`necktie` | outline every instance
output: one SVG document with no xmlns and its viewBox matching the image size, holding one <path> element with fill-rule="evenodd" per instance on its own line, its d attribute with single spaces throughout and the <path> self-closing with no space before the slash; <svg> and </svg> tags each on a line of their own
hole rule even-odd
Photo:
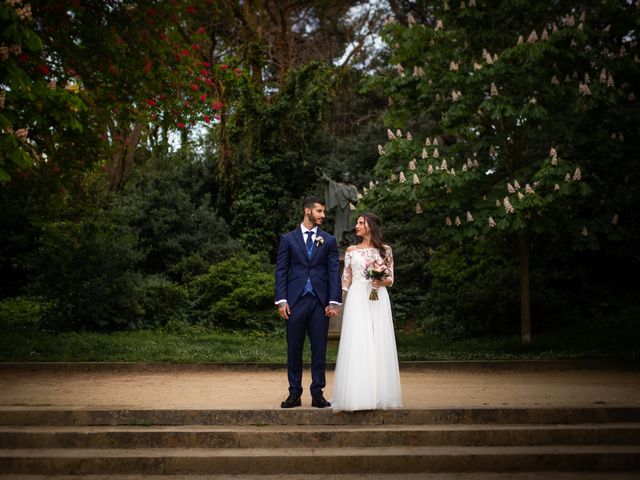
<svg viewBox="0 0 640 480">
<path fill-rule="evenodd" d="M 312 231 L 308 231 L 304 233 L 307 234 L 306 247 L 307 252 L 309 257 L 310 257 L 313 249 L 313 245 L 312 238 L 313 233 Z"/>
<path fill-rule="evenodd" d="M 307 252 L 310 258 L 313 248 L 313 244 L 312 239 L 313 231 L 306 231 L 307 239 L 305 243 Z M 303 295 L 308 294 L 315 296 L 315 293 L 311 281 L 310 277 L 308 277 L 303 291 Z"/>
</svg>

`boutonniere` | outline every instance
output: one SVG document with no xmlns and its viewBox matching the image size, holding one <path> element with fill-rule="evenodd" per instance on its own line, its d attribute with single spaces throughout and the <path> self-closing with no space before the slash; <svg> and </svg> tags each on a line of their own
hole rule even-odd
<svg viewBox="0 0 640 480">
<path fill-rule="evenodd" d="M 318 235 L 317 234 L 315 241 L 315 245 L 317 246 L 321 246 L 324 242 L 324 238 L 322 236 Z"/>
</svg>

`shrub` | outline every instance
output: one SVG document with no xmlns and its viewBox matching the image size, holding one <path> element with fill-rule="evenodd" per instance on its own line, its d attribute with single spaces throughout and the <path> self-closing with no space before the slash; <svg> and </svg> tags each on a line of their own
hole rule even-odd
<svg viewBox="0 0 640 480">
<path fill-rule="evenodd" d="M 141 303 L 144 327 L 167 327 L 174 328 L 178 326 L 188 324 L 188 297 L 186 288 L 176 283 L 169 280 L 161 275 L 151 275 L 144 278 L 141 295 Z"/>
<path fill-rule="evenodd" d="M 273 267 L 256 255 L 239 254 L 229 259 L 211 266 L 208 273 L 195 277 L 190 286 L 190 291 L 193 304 L 200 313 L 201 319 L 207 323 L 218 326 L 233 328 L 271 330 L 277 324 L 278 318 L 273 299 L 275 284 Z"/>
<path fill-rule="evenodd" d="M 51 307 L 51 303 L 41 298 L 33 297 L 19 296 L 0 300 L 0 328 L 6 331 L 25 330 L 38 329 Z"/>
</svg>

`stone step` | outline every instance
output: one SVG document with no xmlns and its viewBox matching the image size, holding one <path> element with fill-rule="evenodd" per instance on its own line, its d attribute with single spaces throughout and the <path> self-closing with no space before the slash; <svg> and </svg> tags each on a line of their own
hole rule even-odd
<svg viewBox="0 0 640 480">
<path fill-rule="evenodd" d="M 541 471 L 539 472 L 519 472 L 497 473 L 488 472 L 474 473 L 464 472 L 442 473 L 398 473 L 376 474 L 312 474 L 236 475 L 179 475 L 179 480 L 638 480 L 640 472 L 614 472 L 610 471 L 596 472 L 561 472 Z M 0 475 L 0 479 L 23 480 L 176 480 L 176 476 L 168 475 L 38 475 Z"/>
<path fill-rule="evenodd" d="M 367 473 L 471 472 L 571 471 L 640 471 L 640 446 L 596 446 L 551 446 L 449 447 L 415 447 L 411 446 L 362 448 L 352 447 L 328 448 L 276 448 L 228 449 L 224 448 L 158 449 L 70 449 L 8 450 L 0 451 L 0 471 L 6 474 L 154 474 L 174 475 L 195 474 L 283 474 L 292 472 L 322 474 Z"/>
<path fill-rule="evenodd" d="M 565 425 L 486 424 L 420 425 L 338 425 L 264 426 L 110 426 L 0 426 L 0 448 L 6 449 L 47 448 L 187 448 L 277 448 L 290 446 L 303 447 L 364 447 L 409 445 L 414 446 L 466 446 L 533 445 L 570 444 L 579 445 L 600 444 L 619 445 L 628 444 L 640 445 L 640 423 L 592 423 Z"/>
<path fill-rule="evenodd" d="M 565 424 L 614 422 L 640 422 L 640 407 L 635 406 L 551 407 L 484 407 L 382 410 L 357 412 L 335 412 L 325 409 L 300 408 L 288 410 L 231 410 L 94 408 L 24 407 L 5 406 L 0 408 L 0 425 L 213 425 L 350 425 L 411 424 Z"/>
</svg>

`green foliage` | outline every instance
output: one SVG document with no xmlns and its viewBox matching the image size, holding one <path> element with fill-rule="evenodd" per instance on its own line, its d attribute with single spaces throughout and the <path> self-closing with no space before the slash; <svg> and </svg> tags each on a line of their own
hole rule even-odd
<svg viewBox="0 0 640 480">
<path fill-rule="evenodd" d="M 196 309 L 202 313 L 204 322 L 210 325 L 229 328 L 272 330 L 277 325 L 279 318 L 273 302 L 273 295 L 275 287 L 274 272 L 273 267 L 267 263 L 258 255 L 239 254 L 227 260 L 212 266 L 206 274 L 195 277 L 189 288 Z"/>
<path fill-rule="evenodd" d="M 51 303 L 36 297 L 19 296 L 0 300 L 0 328 L 4 331 L 18 331 L 23 330 L 28 331 L 36 329 L 40 327 L 44 319 L 51 309 Z"/>
<path fill-rule="evenodd" d="M 519 326 L 517 322 L 519 305 L 517 268 L 505 255 L 504 248 L 500 249 L 493 245 L 478 243 L 468 247 L 448 248 L 444 246 L 438 249 L 429 262 L 429 268 L 432 278 L 424 303 L 425 316 L 420 323 L 425 332 L 442 336 L 449 339 L 457 339 L 492 334 L 504 335 L 517 333 Z"/>
<path fill-rule="evenodd" d="M 189 320 L 188 316 L 189 310 L 188 294 L 186 288 L 160 275 L 149 275 L 145 277 L 141 286 L 141 306 L 144 328 L 158 327 L 175 329 L 182 325 L 187 325 Z"/>
<path fill-rule="evenodd" d="M 34 165 L 44 163 L 45 157 L 43 153 L 53 157 L 55 152 L 55 147 L 51 139 L 62 132 L 78 132 L 83 129 L 79 119 L 79 113 L 86 110 L 86 105 L 74 92 L 58 88 L 51 74 L 51 60 L 43 50 L 43 43 L 39 35 L 33 30 L 30 5 L 20 3 L 14 6 L 2 1 L 0 5 L 0 31 L 3 32 L 0 41 L 0 184 L 6 183 L 18 174 L 22 174 Z"/>
<path fill-rule="evenodd" d="M 59 220 L 51 222 L 44 226 L 37 249 L 29 261 L 34 277 L 29 287 L 32 292 L 50 300 L 54 305 L 50 319 L 52 327 L 58 329 L 85 328 L 103 330 L 136 327 L 143 311 L 140 303 L 142 278 L 136 267 L 143 257 L 136 247 L 136 238 L 127 226 L 118 224 L 105 211 L 97 211 L 78 220 Z"/>
<path fill-rule="evenodd" d="M 186 281 L 192 276 L 206 272 L 210 265 L 227 258 L 238 249 L 237 243 L 232 240 L 227 225 L 210 206 L 210 199 L 204 186 L 207 172 L 205 162 L 186 152 L 179 152 L 175 154 L 153 156 L 145 162 L 144 167 L 135 173 L 121 193 L 114 198 L 113 207 L 137 235 L 139 248 L 146 253 L 140 266 L 146 274 L 166 274 L 176 281 Z"/>
</svg>

